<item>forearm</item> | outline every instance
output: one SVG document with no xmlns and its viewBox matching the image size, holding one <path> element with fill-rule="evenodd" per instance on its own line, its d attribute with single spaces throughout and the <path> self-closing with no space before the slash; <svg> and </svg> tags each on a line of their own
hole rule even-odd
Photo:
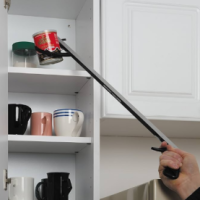
<svg viewBox="0 0 200 200">
<path fill-rule="evenodd" d="M 200 200 L 200 186 L 196 191 L 189 196 L 186 200 Z"/>
</svg>

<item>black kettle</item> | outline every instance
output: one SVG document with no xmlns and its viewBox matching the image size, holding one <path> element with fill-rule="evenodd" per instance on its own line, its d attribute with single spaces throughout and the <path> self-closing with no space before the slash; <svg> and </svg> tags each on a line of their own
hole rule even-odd
<svg viewBox="0 0 200 200">
<path fill-rule="evenodd" d="M 37 184 L 35 191 L 36 198 L 39 200 L 68 200 L 68 198 L 69 194 L 72 189 L 71 181 L 70 181 L 69 177 L 69 173 L 57 172 L 50 172 L 52 173 L 47 173 L 48 177 L 47 179 L 42 179 L 42 181 Z M 40 196 L 39 188 L 41 185 L 41 194 Z"/>
</svg>

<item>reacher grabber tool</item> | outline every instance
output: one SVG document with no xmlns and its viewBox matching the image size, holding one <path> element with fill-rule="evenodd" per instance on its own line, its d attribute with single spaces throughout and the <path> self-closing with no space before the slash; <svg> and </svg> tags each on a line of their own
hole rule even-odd
<svg viewBox="0 0 200 200">
<path fill-rule="evenodd" d="M 99 74 L 93 69 L 85 65 L 77 53 L 72 50 L 62 39 L 58 38 L 61 48 L 65 50 L 66 51 L 65 55 L 61 53 L 56 53 L 48 52 L 49 55 L 58 56 L 66 56 L 71 57 L 83 68 L 101 85 L 120 103 L 136 118 L 156 137 L 162 142 L 165 141 L 169 144 L 175 148 L 177 148 L 177 146 L 167 137 L 152 123 L 141 113 L 127 100 L 112 86 Z M 179 175 L 180 169 L 176 170 L 166 167 L 163 173 L 166 176 L 171 179 L 177 179 Z M 168 149 L 153 148 L 152 150 L 163 152 Z M 36 47 L 36 51 L 38 51 L 42 53 L 48 53 L 45 51 L 41 50 Z"/>
</svg>

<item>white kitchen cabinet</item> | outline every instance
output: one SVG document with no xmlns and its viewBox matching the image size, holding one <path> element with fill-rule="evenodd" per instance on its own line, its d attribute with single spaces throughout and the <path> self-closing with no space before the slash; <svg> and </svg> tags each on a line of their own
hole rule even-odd
<svg viewBox="0 0 200 200">
<path fill-rule="evenodd" d="M 35 185 L 43 178 L 47 176 L 46 172 L 69 172 L 73 188 L 68 197 L 72 200 L 80 200 L 84 199 L 88 200 L 99 199 L 99 134 L 100 88 L 98 84 L 91 79 L 90 75 L 86 72 L 71 58 L 65 58 L 63 62 L 54 65 L 50 65 L 43 68 L 18 68 L 12 67 L 12 56 L 11 52 L 13 42 L 28 41 L 33 42 L 32 35 L 36 32 L 47 29 L 56 29 L 59 37 L 67 39 L 66 43 L 81 56 L 86 64 L 98 71 L 99 71 L 99 19 L 99 1 L 88 0 L 66 1 L 46 1 L 16 0 L 11 2 L 11 6 L 7 14 L 6 10 L 3 6 L 3 0 L 0 10 L 0 24 L 2 29 L 0 43 L 2 47 L 0 51 L 1 61 L 1 117 L 2 128 L 0 141 L 1 157 L 0 170 L 8 169 L 8 177 L 25 176 L 34 177 L 35 181 Z M 33 112 L 48 112 L 52 113 L 55 109 L 64 108 L 74 108 L 82 110 L 85 116 L 85 119 L 81 137 L 78 138 L 56 137 L 53 129 L 53 136 L 45 137 L 30 136 L 30 120 L 25 135 L 20 136 L 16 135 L 11 135 L 7 136 L 7 103 L 16 103 L 25 104 L 31 107 Z M 3 187 L 0 183 L 0 199 L 7 199 L 7 191 L 3 191 Z"/>
<path fill-rule="evenodd" d="M 200 46 L 200 18 L 199 14 L 200 4 L 200 0 L 148 0 L 144 1 L 124 0 L 102 0 L 101 12 L 102 20 L 102 73 L 105 79 L 111 84 L 139 110 L 147 117 L 153 119 L 160 119 L 194 121 L 200 121 L 200 65 L 199 60 L 200 56 L 199 52 Z M 103 90 L 103 101 L 102 116 L 105 118 L 130 118 L 131 114 L 125 109 L 109 94 Z"/>
</svg>

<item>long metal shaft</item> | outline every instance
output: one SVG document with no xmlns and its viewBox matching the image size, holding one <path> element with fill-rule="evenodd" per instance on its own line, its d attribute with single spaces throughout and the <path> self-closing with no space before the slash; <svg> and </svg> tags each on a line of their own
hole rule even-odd
<svg viewBox="0 0 200 200">
<path fill-rule="evenodd" d="M 59 38 L 59 41 L 62 48 L 69 53 L 70 53 L 72 58 L 82 67 L 100 84 L 119 102 L 134 116 L 145 126 L 148 130 L 162 142 L 163 141 L 165 141 L 172 146 L 176 148 L 178 147 L 163 133 L 152 123 L 141 113 L 126 99 L 112 86 L 99 74 L 93 69 L 85 65 L 79 56 L 63 41 Z"/>
</svg>

